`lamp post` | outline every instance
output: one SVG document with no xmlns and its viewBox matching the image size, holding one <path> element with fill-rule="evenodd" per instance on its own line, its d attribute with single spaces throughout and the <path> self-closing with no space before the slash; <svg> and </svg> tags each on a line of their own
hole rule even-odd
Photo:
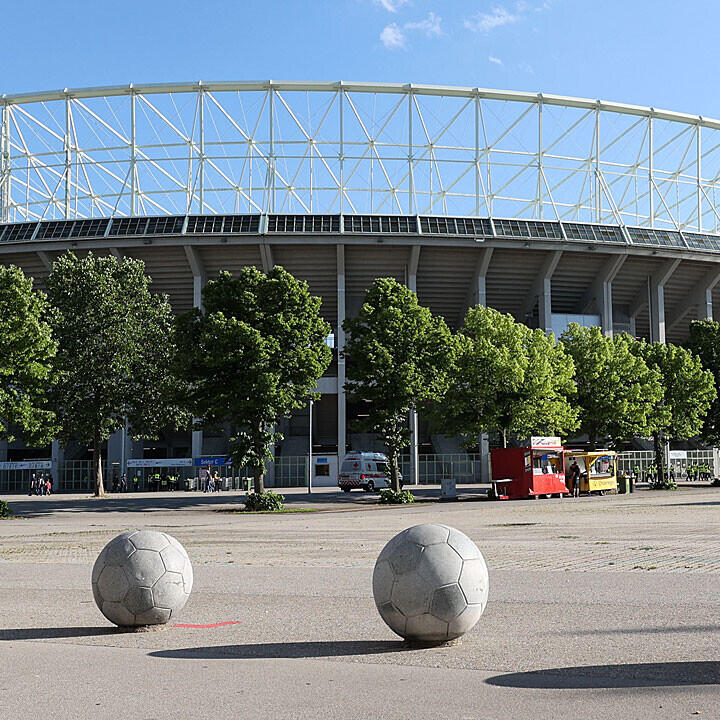
<svg viewBox="0 0 720 720">
<path fill-rule="evenodd" d="M 313 453 L 313 434 L 312 430 L 313 410 L 313 400 L 310 398 L 309 405 L 309 443 L 308 466 L 308 493 L 312 495 L 312 479 L 313 469 L 312 465 Z"/>
</svg>

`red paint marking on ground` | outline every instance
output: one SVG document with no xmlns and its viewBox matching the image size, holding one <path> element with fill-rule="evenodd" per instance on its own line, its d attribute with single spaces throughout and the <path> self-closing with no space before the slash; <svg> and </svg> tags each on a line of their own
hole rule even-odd
<svg viewBox="0 0 720 720">
<path fill-rule="evenodd" d="M 173 627 L 180 628 L 187 628 L 200 629 L 213 628 L 237 624 L 240 624 L 241 621 L 227 621 L 223 622 L 209 624 L 174 624 Z"/>
</svg>

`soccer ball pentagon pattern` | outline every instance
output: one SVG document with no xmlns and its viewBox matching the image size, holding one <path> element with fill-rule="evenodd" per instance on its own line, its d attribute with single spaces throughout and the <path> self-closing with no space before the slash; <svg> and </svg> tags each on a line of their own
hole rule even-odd
<svg viewBox="0 0 720 720">
<path fill-rule="evenodd" d="M 165 533 L 147 530 L 123 532 L 108 543 L 97 558 L 92 571 L 92 586 L 95 603 L 107 619 L 119 626 L 132 626 L 153 625 L 165 623 L 183 608 L 192 589 L 193 573 L 189 558 L 184 548 L 176 539 Z"/>
<path fill-rule="evenodd" d="M 380 616 L 394 632 L 409 641 L 428 643 L 441 643 L 461 636 L 474 626 L 484 611 L 488 599 L 489 578 L 486 564 L 480 551 L 472 540 L 456 529 L 441 524 L 423 524 L 406 529 L 390 540 L 379 555 L 373 572 L 373 594 Z"/>
</svg>

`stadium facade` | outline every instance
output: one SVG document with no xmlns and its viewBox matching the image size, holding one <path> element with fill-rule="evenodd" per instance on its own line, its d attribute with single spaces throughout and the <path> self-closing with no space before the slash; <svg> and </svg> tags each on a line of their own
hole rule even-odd
<svg viewBox="0 0 720 720">
<path fill-rule="evenodd" d="M 343 320 L 358 311 L 366 289 L 377 276 L 392 276 L 417 291 L 419 300 L 457 329 L 470 305 L 484 303 L 531 325 L 560 333 L 570 321 L 601 326 L 606 334 L 623 331 L 652 340 L 682 342 L 693 318 L 712 318 L 720 298 L 720 120 L 596 100 L 473 88 L 357 83 L 204 83 L 135 85 L 4 96 L 0 100 L 0 263 L 18 265 L 42 287 L 56 256 L 68 250 L 143 259 L 154 291 L 167 293 L 176 312 L 200 305 L 203 284 L 222 270 L 282 265 L 323 299 L 321 312 L 333 329 L 336 358 L 320 385 L 313 420 L 315 453 L 331 458 L 373 443 L 347 429 L 364 408 L 348 406 L 344 395 Z M 222 454 L 228 438 L 167 433 L 160 443 L 134 444 L 115 436 L 108 445 L 111 458 Z M 307 454 L 308 411 L 282 424 L 286 439 L 277 452 L 291 458 Z M 453 439 L 432 435 L 420 418 L 411 453 L 459 451 Z M 0 445 L 0 461 L 27 458 L 29 449 Z"/>
</svg>

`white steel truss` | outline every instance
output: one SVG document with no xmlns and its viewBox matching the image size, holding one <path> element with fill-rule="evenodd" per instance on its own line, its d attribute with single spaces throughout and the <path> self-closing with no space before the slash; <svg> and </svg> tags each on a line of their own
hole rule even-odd
<svg viewBox="0 0 720 720">
<path fill-rule="evenodd" d="M 159 85 L 135 85 L 1 96 L 0 101 L 0 221 L 201 213 L 368 213 L 513 217 L 622 224 L 659 228 L 719 232 L 720 120 L 596 100 L 473 88 L 361 83 L 267 83 L 194 83 Z"/>
</svg>

